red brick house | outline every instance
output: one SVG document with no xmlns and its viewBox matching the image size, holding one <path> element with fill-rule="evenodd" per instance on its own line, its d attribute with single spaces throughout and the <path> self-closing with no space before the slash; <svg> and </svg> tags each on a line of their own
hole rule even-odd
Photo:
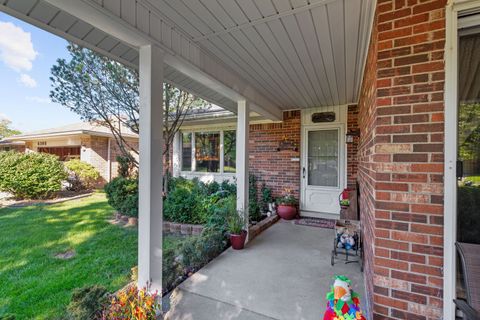
<svg viewBox="0 0 480 320">
<path fill-rule="evenodd" d="M 141 87 L 139 273 L 139 285 L 151 280 L 153 287 L 161 287 L 161 257 L 155 249 L 162 243 L 161 232 L 150 232 L 152 225 L 161 228 L 162 199 L 156 196 L 161 190 L 162 111 L 155 107 L 163 103 L 157 89 L 165 80 L 199 95 L 235 113 L 231 120 L 213 119 L 209 124 L 187 123 L 176 139 L 173 160 L 175 174 L 213 179 L 237 178 L 238 209 L 248 206 L 248 172 L 253 172 L 279 195 L 287 188 L 299 197 L 301 213 L 307 216 L 338 216 L 336 198 L 342 189 L 357 182 L 360 189 L 360 212 L 365 242 L 365 278 L 369 313 L 373 319 L 454 319 L 455 309 L 453 302 L 458 289 L 455 243 L 463 234 L 456 226 L 460 211 L 459 189 L 477 184 L 476 130 L 480 95 L 479 0 L 411 0 L 247 1 L 191 1 L 187 2 L 98 0 L 71 1 L 43 0 L 27 5 L 20 1 L 0 1 L 1 10 L 70 40 L 89 47 L 139 70 Z M 226 147 L 235 138 L 235 154 Z"/>
<path fill-rule="evenodd" d="M 68 125 L 29 132 L 9 137 L 0 142 L 0 146 L 4 145 L 3 150 L 15 150 L 21 152 L 39 152 L 53 154 L 57 156 L 62 161 L 67 161 L 73 159 L 78 159 L 94 166 L 99 172 L 103 182 L 108 182 L 117 175 L 118 165 L 116 158 L 122 153 L 114 137 L 108 128 L 92 123 L 81 122 Z M 134 148 L 138 148 L 138 135 L 125 128 L 123 136 L 127 142 Z"/>
</svg>

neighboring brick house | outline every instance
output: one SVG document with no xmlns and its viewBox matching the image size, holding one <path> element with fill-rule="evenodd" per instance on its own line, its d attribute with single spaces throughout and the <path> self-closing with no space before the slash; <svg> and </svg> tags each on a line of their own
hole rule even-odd
<svg viewBox="0 0 480 320">
<path fill-rule="evenodd" d="M 72 159 L 79 159 L 94 166 L 99 172 L 103 182 L 107 182 L 117 175 L 118 165 L 116 158 L 122 153 L 115 139 L 108 128 L 90 123 L 81 122 L 65 126 L 35 131 L 10 137 L 4 140 L 0 145 L 4 144 L 5 146 L 18 145 L 24 146 L 15 150 L 22 152 L 41 152 L 53 154 L 58 156 L 60 160 L 65 161 Z M 125 127 L 123 136 L 132 147 L 138 149 L 138 136 Z"/>
</svg>

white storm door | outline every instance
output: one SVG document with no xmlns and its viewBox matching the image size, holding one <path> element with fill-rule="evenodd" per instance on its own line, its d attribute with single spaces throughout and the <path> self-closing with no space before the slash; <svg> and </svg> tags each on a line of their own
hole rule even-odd
<svg viewBox="0 0 480 320">
<path fill-rule="evenodd" d="M 301 209 L 306 211 L 335 214 L 339 214 L 340 210 L 338 199 L 340 193 L 343 189 L 345 176 L 344 154 L 345 146 L 343 138 L 343 126 L 329 126 L 318 128 L 305 128 L 303 133 L 304 143 L 303 153 L 302 180 L 302 194 Z"/>
</svg>

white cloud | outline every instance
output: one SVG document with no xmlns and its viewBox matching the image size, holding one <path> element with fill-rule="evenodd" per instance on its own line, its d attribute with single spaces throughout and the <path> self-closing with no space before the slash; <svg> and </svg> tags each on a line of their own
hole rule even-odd
<svg viewBox="0 0 480 320">
<path fill-rule="evenodd" d="M 44 97 L 33 96 L 29 96 L 25 98 L 27 99 L 26 100 L 34 102 L 43 104 L 45 103 L 49 103 L 51 102 L 50 98 Z"/>
<path fill-rule="evenodd" d="M 26 87 L 33 88 L 37 86 L 37 84 L 36 80 L 32 78 L 32 77 L 27 74 L 23 74 L 23 72 L 20 76 L 19 80 L 22 84 L 26 86 Z"/>
<path fill-rule="evenodd" d="M 34 50 L 32 41 L 31 40 L 31 35 L 29 32 L 25 32 L 22 28 L 16 26 L 10 22 L 0 22 L 0 59 L 9 67 L 18 72 L 31 70 L 33 61 L 34 61 L 38 53 Z"/>
<path fill-rule="evenodd" d="M 0 120 L 6 120 L 11 121 L 11 120 L 6 114 L 2 113 L 0 113 Z"/>
</svg>

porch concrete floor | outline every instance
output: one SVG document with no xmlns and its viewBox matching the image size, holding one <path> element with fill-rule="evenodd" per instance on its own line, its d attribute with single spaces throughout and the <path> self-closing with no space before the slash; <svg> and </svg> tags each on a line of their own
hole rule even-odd
<svg viewBox="0 0 480 320">
<path fill-rule="evenodd" d="M 360 293 L 361 303 L 365 301 L 363 276 L 357 263 L 347 264 L 338 260 L 333 268 L 330 264 L 334 230 L 296 225 L 291 222 L 280 221 L 250 242 L 244 250 L 236 251 L 229 249 L 180 285 L 171 296 L 171 308 L 165 317 L 171 320 L 223 320 L 238 319 L 255 320 L 278 319 L 298 320 L 321 319 L 325 310 L 325 295 L 329 291 L 333 275 L 342 274 L 351 278 L 354 290 Z"/>
</svg>

